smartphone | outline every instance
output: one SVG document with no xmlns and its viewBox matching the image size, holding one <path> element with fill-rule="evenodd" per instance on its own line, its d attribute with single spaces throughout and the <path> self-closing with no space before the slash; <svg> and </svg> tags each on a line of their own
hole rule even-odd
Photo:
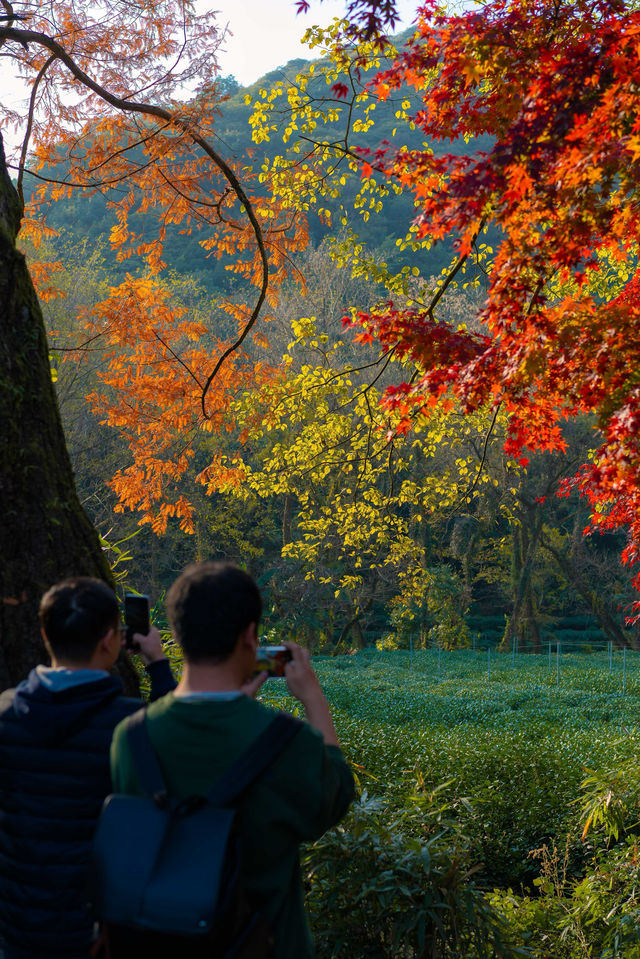
<svg viewBox="0 0 640 959">
<path fill-rule="evenodd" d="M 285 665 L 292 660 L 292 655 L 288 648 L 284 646 L 266 646 L 257 648 L 256 655 L 256 663 L 254 671 L 254 676 L 263 671 L 267 671 L 267 676 L 272 677 L 281 677 L 285 675 Z"/>
<path fill-rule="evenodd" d="M 124 618 L 126 630 L 125 635 L 125 646 L 129 649 L 134 648 L 135 644 L 133 638 L 134 633 L 138 633 L 146 636 L 150 630 L 150 611 L 149 598 L 147 595 L 129 594 L 125 594 L 124 603 Z"/>
</svg>

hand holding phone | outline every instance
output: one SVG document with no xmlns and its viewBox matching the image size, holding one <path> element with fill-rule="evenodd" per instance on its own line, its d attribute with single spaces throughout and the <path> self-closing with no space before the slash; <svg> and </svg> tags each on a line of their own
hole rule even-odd
<svg viewBox="0 0 640 959">
<path fill-rule="evenodd" d="M 287 643 L 286 647 L 291 655 L 291 661 L 286 670 L 286 682 L 290 693 L 301 702 L 305 710 L 307 721 L 317 730 L 322 733 L 326 745 L 338 746 L 339 745 L 329 706 L 311 664 L 309 651 L 293 643 Z"/>
<path fill-rule="evenodd" d="M 134 634 L 148 635 L 150 628 L 150 619 L 149 598 L 147 595 L 125 594 L 124 603 L 124 614 L 126 631 L 125 634 L 125 644 L 126 648 L 131 650 L 136 648 L 136 644 L 133 638 Z"/>
<path fill-rule="evenodd" d="M 263 646 L 256 649 L 256 662 L 253 676 L 259 675 L 262 672 L 266 672 L 267 677 L 284 677 L 286 664 L 292 660 L 292 654 L 286 646 Z"/>
</svg>

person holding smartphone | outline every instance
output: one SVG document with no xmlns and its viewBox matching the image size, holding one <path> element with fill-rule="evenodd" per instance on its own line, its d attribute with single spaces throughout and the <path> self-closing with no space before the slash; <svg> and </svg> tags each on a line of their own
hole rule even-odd
<svg viewBox="0 0 640 959">
<path fill-rule="evenodd" d="M 93 921 L 86 904 L 86 876 L 94 829 L 104 800 L 111 790 L 109 752 L 114 726 L 144 705 L 140 700 L 122 696 L 122 681 L 109 673 L 122 648 L 120 611 L 115 595 L 103 581 L 79 576 L 55 585 L 41 598 L 39 624 L 52 665 L 35 667 L 24 682 L 0 695 L 0 938 L 5 959 L 88 959 L 95 936 Z M 133 636 L 134 649 L 142 656 L 151 680 L 151 700 L 167 694 L 176 686 L 156 628 L 149 626 L 147 634 L 137 633 Z"/>
<path fill-rule="evenodd" d="M 167 610 L 175 641 L 183 648 L 184 669 L 176 691 L 148 707 L 144 724 L 160 763 L 170 797 L 177 801 L 206 794 L 271 724 L 276 712 L 253 698 L 269 672 L 255 669 L 262 604 L 258 586 L 249 574 L 230 563 L 206 562 L 189 566 L 167 592 Z M 305 912 L 299 853 L 300 843 L 317 839 L 344 816 L 354 796 L 354 782 L 351 770 L 340 749 L 330 710 L 306 649 L 287 642 L 288 654 L 282 670 L 290 693 L 303 705 L 307 717 L 264 774 L 256 778 L 235 803 L 241 852 L 243 888 L 252 911 L 260 914 L 274 938 L 270 959 L 312 959 L 313 943 Z M 115 731 L 112 749 L 113 792 L 139 796 L 142 786 L 127 734 L 126 722 Z"/>
</svg>

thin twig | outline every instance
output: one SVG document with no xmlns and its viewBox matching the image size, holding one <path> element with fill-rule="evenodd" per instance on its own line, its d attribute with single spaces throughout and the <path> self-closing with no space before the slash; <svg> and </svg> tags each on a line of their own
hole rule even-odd
<svg viewBox="0 0 640 959">
<path fill-rule="evenodd" d="M 468 254 L 464 254 L 460 258 L 452 270 L 448 273 L 445 281 L 437 291 L 426 312 L 433 318 L 433 311 L 451 283 L 468 258 Z M 476 242 L 486 223 L 486 218 L 483 218 L 480 222 L 479 226 L 471 242 L 472 246 Z"/>
<path fill-rule="evenodd" d="M 162 337 L 160 335 L 156 330 L 153 330 L 154 336 L 174 358 L 186 371 L 189 375 L 196 383 L 201 390 L 203 389 L 203 385 L 195 373 L 190 368 Z"/>
</svg>

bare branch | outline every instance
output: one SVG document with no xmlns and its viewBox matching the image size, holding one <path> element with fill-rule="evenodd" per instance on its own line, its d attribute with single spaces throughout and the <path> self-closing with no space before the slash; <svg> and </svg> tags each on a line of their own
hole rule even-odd
<svg viewBox="0 0 640 959">
<path fill-rule="evenodd" d="M 163 346 L 186 371 L 189 375 L 196 383 L 201 390 L 203 385 L 195 373 L 190 368 L 162 337 L 158 333 L 156 330 L 152 330 L 156 338 Z"/>
<path fill-rule="evenodd" d="M 455 265 L 447 275 L 446 280 L 436 292 L 426 312 L 433 318 L 433 312 L 439 301 L 453 281 L 460 270 L 468 258 L 468 254 L 465 254 L 460 257 Z M 480 223 L 471 241 L 472 246 L 475 244 L 486 223 L 486 218 L 483 218 Z"/>
<path fill-rule="evenodd" d="M 32 88 L 30 97 L 28 115 L 26 132 L 23 140 L 19 165 L 19 170 L 16 187 L 23 208 L 24 210 L 23 176 L 27 153 L 31 134 L 33 126 L 33 121 L 36 102 L 39 84 L 45 75 L 50 65 L 58 58 L 53 53 L 46 61 L 40 70 L 35 80 Z"/>
<path fill-rule="evenodd" d="M 229 183 L 245 211 L 252 228 L 260 256 L 262 273 L 259 295 L 250 316 L 238 338 L 223 353 L 203 385 L 201 401 L 203 414 L 206 418 L 206 395 L 215 377 L 227 358 L 241 346 L 258 319 L 268 288 L 268 260 L 262 230 L 252 205 L 235 173 L 223 158 L 214 149 L 209 142 L 190 126 L 186 119 L 159 106 L 120 98 L 104 88 L 85 73 L 59 43 L 44 33 L 10 27 L 0 29 L 0 37 L 23 44 L 35 43 L 51 51 L 69 70 L 76 79 L 106 102 L 121 111 L 157 117 L 181 128 L 212 160 Z"/>
</svg>

